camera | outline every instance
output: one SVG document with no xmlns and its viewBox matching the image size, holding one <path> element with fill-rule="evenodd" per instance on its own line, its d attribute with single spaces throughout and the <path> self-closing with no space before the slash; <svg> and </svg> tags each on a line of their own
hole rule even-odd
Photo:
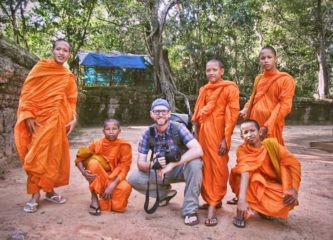
<svg viewBox="0 0 333 240">
<path fill-rule="evenodd" d="M 165 157 L 166 163 L 167 164 L 171 162 L 176 162 L 180 160 L 180 158 L 179 153 L 178 155 L 176 151 L 171 151 L 168 149 L 164 149 L 166 150 L 161 150 L 156 156 L 154 159 L 154 163 L 152 167 L 152 169 L 158 170 L 162 169 L 162 167 L 157 159 L 163 157 Z"/>
</svg>

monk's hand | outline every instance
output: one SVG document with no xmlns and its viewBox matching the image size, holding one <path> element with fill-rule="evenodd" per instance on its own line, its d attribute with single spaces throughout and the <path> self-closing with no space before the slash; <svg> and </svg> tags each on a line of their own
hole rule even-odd
<svg viewBox="0 0 333 240">
<path fill-rule="evenodd" d="M 248 109 L 246 108 L 244 108 L 240 111 L 239 112 L 238 119 L 241 120 L 245 120 L 247 113 Z"/>
<path fill-rule="evenodd" d="M 33 118 L 28 118 L 24 120 L 26 126 L 28 130 L 31 134 L 35 132 L 38 125 L 39 126 L 41 125 Z"/>
<path fill-rule="evenodd" d="M 114 183 L 115 182 L 111 183 L 107 186 L 102 195 L 102 196 L 105 200 L 109 200 L 112 196 L 114 190 L 116 186 Z"/>
<path fill-rule="evenodd" d="M 96 176 L 96 174 L 93 174 L 90 170 L 86 169 L 82 172 L 82 174 L 90 184 L 93 180 L 94 182 L 94 180 Z"/>
<path fill-rule="evenodd" d="M 219 145 L 218 154 L 221 155 L 228 153 L 228 149 L 229 150 L 227 146 L 225 138 L 224 138 Z"/>
<path fill-rule="evenodd" d="M 284 196 L 283 200 L 284 204 L 289 205 L 293 205 L 297 204 L 298 200 L 298 195 L 297 191 L 293 188 L 291 188 L 284 191 Z"/>
<path fill-rule="evenodd" d="M 75 125 L 77 121 L 76 117 L 77 116 L 73 115 L 73 120 L 66 125 L 67 136 L 68 135 L 72 132 L 72 129 L 73 131 Z"/>
<path fill-rule="evenodd" d="M 248 203 L 246 199 L 238 199 L 237 208 L 237 216 L 242 217 L 250 211 L 250 208 Z"/>
<path fill-rule="evenodd" d="M 264 126 L 265 127 L 261 127 L 259 130 L 259 136 L 261 141 L 265 139 L 266 137 L 267 139 L 268 129 L 268 128 Z"/>
</svg>

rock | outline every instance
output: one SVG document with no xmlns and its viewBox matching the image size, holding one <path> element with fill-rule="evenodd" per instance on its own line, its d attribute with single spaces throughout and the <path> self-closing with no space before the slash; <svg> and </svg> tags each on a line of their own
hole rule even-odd
<svg viewBox="0 0 333 240">
<path fill-rule="evenodd" d="M 27 239 L 28 235 L 28 233 L 20 229 L 17 229 L 15 230 L 9 234 L 8 233 L 7 240 L 22 240 Z"/>
<path fill-rule="evenodd" d="M 29 53 L 24 49 L 6 39 L 0 34 L 0 108 L 0 166 L 13 167 L 13 165 L 17 165 L 19 162 L 17 158 L 13 136 L 13 130 L 16 120 L 16 114 L 20 90 L 26 77 L 30 70 L 36 63 L 38 59 L 37 57 Z"/>
</svg>

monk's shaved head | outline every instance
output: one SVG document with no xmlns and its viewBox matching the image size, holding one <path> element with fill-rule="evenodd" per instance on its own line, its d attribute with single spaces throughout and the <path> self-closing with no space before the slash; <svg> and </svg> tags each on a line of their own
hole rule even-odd
<svg viewBox="0 0 333 240">
<path fill-rule="evenodd" d="M 120 122 L 118 120 L 114 119 L 108 119 L 104 121 L 104 128 L 105 128 L 107 124 L 115 124 L 120 130 Z"/>
<path fill-rule="evenodd" d="M 68 44 L 70 52 L 72 47 L 68 40 L 61 38 L 60 38 L 56 40 L 52 43 L 52 49 L 56 49 L 55 48 L 58 42 L 66 42 Z"/>
<path fill-rule="evenodd" d="M 261 129 L 260 128 L 260 127 L 257 121 L 252 119 L 246 119 L 248 120 L 244 120 L 241 124 L 240 126 L 242 126 L 244 124 L 249 123 L 253 123 L 257 130 Z"/>
<path fill-rule="evenodd" d="M 207 64 L 212 63 L 217 63 L 219 67 L 219 68 L 223 69 L 223 64 L 220 60 L 214 59 L 212 59 L 208 61 Z"/>
<path fill-rule="evenodd" d="M 264 46 L 260 51 L 261 53 L 261 51 L 266 49 L 271 51 L 274 55 L 275 56 L 277 56 L 277 52 L 276 51 L 272 46 L 268 45 Z"/>
</svg>

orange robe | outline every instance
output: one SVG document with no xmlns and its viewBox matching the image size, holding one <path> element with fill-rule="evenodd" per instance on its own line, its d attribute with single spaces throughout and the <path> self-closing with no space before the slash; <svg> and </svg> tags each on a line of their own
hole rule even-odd
<svg viewBox="0 0 333 240">
<path fill-rule="evenodd" d="M 91 192 L 95 192 L 99 195 L 103 193 L 106 187 L 114 181 L 117 175 L 120 181 L 114 190 L 112 196 L 109 200 L 99 199 L 101 210 L 122 212 L 125 211 L 132 188 L 128 182 L 125 179 L 130 168 L 132 160 L 132 152 L 131 145 L 124 140 L 118 139 L 114 141 L 110 141 L 105 138 L 93 142 L 88 148 L 88 154 L 84 150 L 84 148 L 79 149 L 76 160 L 76 164 L 80 161 L 89 160 L 85 163 L 85 167 L 93 173 L 97 175 L 93 182 L 91 182 L 89 186 Z"/>
<path fill-rule="evenodd" d="M 231 140 L 231 136 L 237 121 L 239 110 L 239 91 L 237 86 L 234 82 L 222 80 L 216 83 L 209 83 L 201 88 L 196 103 L 194 114 L 192 120 L 198 125 L 198 139 L 203 149 L 203 171 L 202 196 L 205 201 L 210 205 L 215 206 L 220 202 L 226 193 L 227 189 L 228 175 L 228 167 L 227 165 L 229 158 L 227 153 L 221 156 L 218 154 L 219 146 L 222 140 L 225 139 L 228 147 L 230 150 Z"/>
<path fill-rule="evenodd" d="M 31 194 L 35 193 L 42 189 L 46 192 L 51 192 L 55 187 L 67 185 L 69 181 L 69 174 L 70 160 L 68 139 L 65 126 L 71 121 L 76 113 L 77 89 L 74 77 L 70 70 L 52 60 L 41 60 L 32 69 L 24 83 L 21 93 L 17 115 L 17 122 L 15 126 L 14 133 L 15 141 L 17 150 L 24 169 L 27 173 L 28 177 L 27 184 L 27 192 Z M 24 121 L 26 118 L 34 118 L 40 125 L 32 135 L 28 130 Z"/>
<path fill-rule="evenodd" d="M 292 102 L 295 90 L 295 81 L 289 74 L 275 70 L 271 71 L 266 71 L 256 77 L 255 84 L 250 100 L 247 102 L 246 106 L 249 110 L 248 114 L 248 118 L 258 121 L 260 127 L 264 126 L 268 128 L 268 137 L 272 137 L 277 138 L 280 144 L 284 145 L 282 134 L 285 123 L 284 118 L 290 113 L 292 106 Z"/>
<path fill-rule="evenodd" d="M 283 204 L 283 198 L 284 192 L 292 187 L 298 192 L 301 179 L 301 167 L 300 163 L 293 154 L 288 151 L 285 147 L 279 144 L 277 152 L 280 170 L 278 171 L 274 168 L 272 159 L 268 153 L 268 148 L 263 145 L 259 148 L 255 148 L 245 144 L 241 144 L 237 150 L 237 165 L 231 170 L 230 179 L 230 185 L 236 196 L 239 196 L 241 175 L 242 172 L 249 172 L 249 178 L 248 189 L 246 195 L 250 208 L 268 216 L 286 218 L 288 217 L 288 212 L 295 207 L 294 206 Z M 264 141 L 269 141 L 272 139 L 267 139 Z"/>
</svg>

